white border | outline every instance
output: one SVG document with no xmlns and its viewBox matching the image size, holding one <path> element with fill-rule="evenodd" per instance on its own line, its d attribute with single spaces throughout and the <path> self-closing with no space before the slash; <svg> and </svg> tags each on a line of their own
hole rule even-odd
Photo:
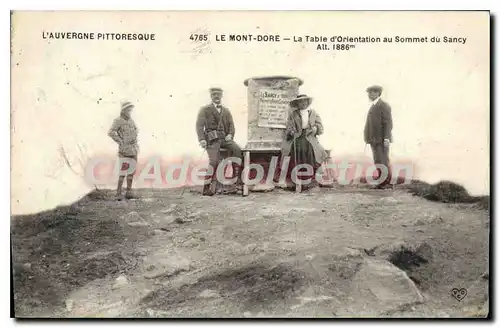
<svg viewBox="0 0 500 328">
<path fill-rule="evenodd" d="M 32 1 L 5 1 L 1 3 L 3 16 L 0 43 L 4 48 L 1 54 L 4 65 L 4 72 L 1 76 L 2 82 L 2 102 L 5 106 L 0 124 L 1 133 L 0 138 L 1 151 L 4 155 L 0 163 L 3 179 L 0 185 L 3 225 L 1 230 L 4 234 L 4 238 L 0 238 L 2 244 L 0 261 L 6 265 L 10 262 L 9 252 L 10 228 L 10 161 L 7 161 L 5 154 L 10 154 L 10 131 L 9 127 L 10 117 L 10 74 L 5 73 L 10 71 L 10 18 L 7 10 L 143 10 L 310 10 L 490 10 L 497 15 L 500 1 L 489 0 L 481 1 L 451 1 L 421 0 L 417 1 L 377 0 L 340 1 L 334 4 L 328 1 L 314 0 L 301 1 L 295 0 L 282 1 L 256 0 L 236 2 L 228 0 L 224 1 L 218 0 L 203 1 L 183 0 L 175 3 L 162 1 L 145 0 L 135 1 L 113 0 L 114 1 L 90 0 L 79 2 L 61 1 Z M 2 326 L 10 326 L 16 323 L 9 319 L 10 315 L 10 271 L 6 269 L 2 271 L 0 294 L 4 297 L 2 309 Z M 291 322 L 250 322 L 259 326 L 276 325 L 290 325 Z M 340 322 L 334 321 L 330 323 L 342 326 L 347 325 L 359 325 L 366 322 Z M 425 322 L 416 323 L 404 322 L 410 325 L 422 324 L 428 327 L 437 326 L 439 322 Z M 94 327 L 103 327 L 110 322 L 83 322 Z M 118 322 L 133 326 L 142 326 L 146 324 L 137 322 L 130 323 Z M 35 324 L 38 325 L 52 325 L 56 322 L 35 323 Z M 298 322 L 294 324 L 311 325 L 315 322 Z M 494 251 L 496 260 L 498 252 L 498 241 Z M 499 92 L 497 83 L 495 90 L 491 90 L 495 95 Z M 498 317 L 498 301 L 494 311 Z M 69 326 L 70 322 L 63 322 L 60 326 Z M 499 127 L 498 114 L 494 124 Z M 498 43 L 498 32 L 493 42 Z M 378 324 L 388 325 L 388 321 L 383 321 Z M 193 324 L 184 321 L 184 325 L 189 326 Z M 498 153 L 498 139 L 495 149 Z M 220 324 L 217 322 L 205 322 L 212 324 Z M 226 322 L 227 323 L 242 324 L 234 322 Z M 393 322 L 394 325 L 402 322 Z M 172 324 L 166 322 L 162 324 Z"/>
</svg>

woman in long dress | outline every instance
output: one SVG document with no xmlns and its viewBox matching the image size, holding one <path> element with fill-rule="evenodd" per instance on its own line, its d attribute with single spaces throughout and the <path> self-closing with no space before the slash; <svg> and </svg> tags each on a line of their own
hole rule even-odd
<svg viewBox="0 0 500 328">
<path fill-rule="evenodd" d="M 311 108 L 312 98 L 305 95 L 300 95 L 293 99 L 290 103 L 291 110 L 287 122 L 286 133 L 286 137 L 282 145 L 282 161 L 285 156 L 290 156 L 290 167 L 293 171 L 294 166 L 307 164 L 311 166 L 313 175 L 305 176 L 301 173 L 301 180 L 311 179 L 310 184 L 301 183 L 305 190 L 318 186 L 318 182 L 315 177 L 316 171 L 326 160 L 328 156 L 326 152 L 319 142 L 317 136 L 323 134 L 324 130 L 320 116 L 315 110 Z M 301 168 L 299 172 L 308 172 Z M 296 178 L 292 174 L 292 181 Z M 299 183 L 296 179 L 294 183 Z"/>
</svg>

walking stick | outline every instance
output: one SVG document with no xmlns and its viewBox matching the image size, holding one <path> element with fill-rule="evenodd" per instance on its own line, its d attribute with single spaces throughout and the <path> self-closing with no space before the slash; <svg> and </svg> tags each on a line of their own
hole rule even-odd
<svg viewBox="0 0 500 328">
<path fill-rule="evenodd" d="M 183 187 L 181 192 L 180 197 L 182 197 L 187 187 L 187 180 L 185 184 Z M 206 150 L 206 148 L 203 148 L 203 149 L 199 157 L 197 162 L 199 162 L 204 154 Z"/>
<path fill-rule="evenodd" d="M 296 140 L 297 138 L 294 134 L 294 138 L 292 144 L 292 145 L 294 152 L 294 169 L 292 170 L 295 170 L 295 191 L 296 193 L 300 193 L 302 188 L 300 183 L 298 183 L 298 173 L 296 169 L 295 168 L 297 165 L 297 159 Z"/>
</svg>

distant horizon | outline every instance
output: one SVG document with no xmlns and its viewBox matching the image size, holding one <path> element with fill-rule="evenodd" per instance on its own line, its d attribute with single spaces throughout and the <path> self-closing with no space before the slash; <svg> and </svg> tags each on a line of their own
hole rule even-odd
<svg viewBox="0 0 500 328">
<path fill-rule="evenodd" d="M 280 75 L 298 77 L 303 83 L 297 92 L 313 97 L 312 107 L 321 117 L 325 129 L 318 141 L 335 156 L 372 156 L 363 139 L 363 130 L 370 103 L 365 90 L 374 83 L 383 87 L 382 99 L 391 106 L 394 125 L 390 156 L 391 161 L 409 160 L 415 165 L 417 178 L 431 183 L 443 180 L 457 181 L 473 194 L 484 194 L 490 190 L 490 20 L 489 12 L 229 12 L 98 12 L 17 12 L 12 16 L 11 87 L 11 205 L 13 212 L 36 211 L 69 202 L 90 191 L 81 177 L 80 161 L 100 154 L 117 157 L 117 144 L 106 135 L 114 119 L 120 114 L 120 101 L 131 101 L 135 106 L 132 116 L 139 130 L 139 158 L 159 154 L 165 158 L 178 158 L 185 155 L 199 158 L 202 153 L 195 130 L 196 117 L 201 107 L 211 102 L 208 89 L 215 85 L 225 90 L 222 102 L 231 112 L 236 130 L 233 140 L 243 148 L 248 140 L 249 90 L 243 83 L 250 78 Z M 292 42 L 293 36 L 317 36 L 429 37 L 444 36 L 467 38 L 467 43 L 357 43 L 354 49 L 334 51 L 317 50 L 315 43 Z M 42 39 L 42 31 L 129 31 L 130 25 L 120 23 L 126 20 L 131 22 L 135 33 L 155 33 L 155 41 L 127 41 Z M 214 35 L 231 34 L 281 35 L 292 39 L 284 42 L 217 42 Z M 211 34 L 210 42 L 196 43 L 188 37 L 192 34 Z M 62 146 L 76 174 L 66 167 L 60 153 Z"/>
</svg>

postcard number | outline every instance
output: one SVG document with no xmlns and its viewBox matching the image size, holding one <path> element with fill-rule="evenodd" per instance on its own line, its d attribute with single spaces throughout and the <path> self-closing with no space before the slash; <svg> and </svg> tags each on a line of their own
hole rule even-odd
<svg viewBox="0 0 500 328">
<path fill-rule="evenodd" d="M 195 41 L 208 41 L 208 35 L 204 34 L 192 34 L 191 33 L 190 40 Z"/>
</svg>

